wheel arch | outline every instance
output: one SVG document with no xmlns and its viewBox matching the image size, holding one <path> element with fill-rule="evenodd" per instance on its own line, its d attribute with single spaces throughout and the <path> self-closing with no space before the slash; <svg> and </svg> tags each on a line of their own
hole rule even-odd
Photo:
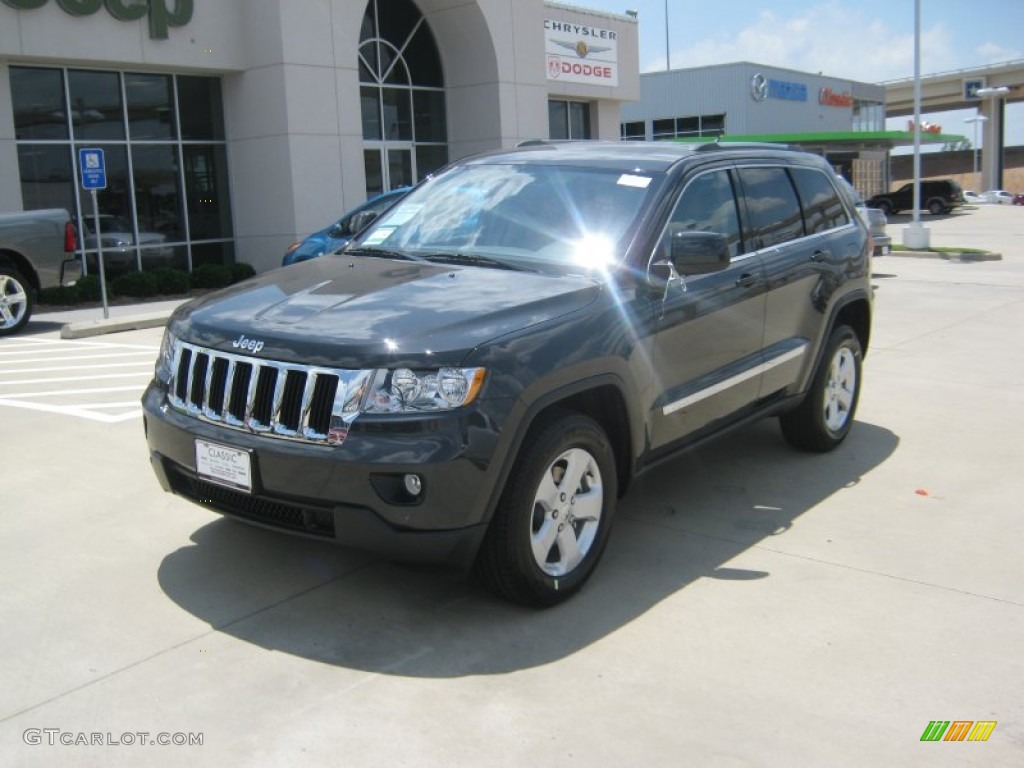
<svg viewBox="0 0 1024 768">
<path fill-rule="evenodd" d="M 829 330 L 826 338 L 834 328 L 844 324 L 850 326 L 857 335 L 862 351 L 862 355 L 866 356 L 870 341 L 872 314 L 870 299 L 859 292 L 850 296 L 847 301 L 838 306 L 831 321 L 828 326 Z"/>
<path fill-rule="evenodd" d="M 622 380 L 614 374 L 606 374 L 576 382 L 548 392 L 528 406 L 523 416 L 517 419 L 518 426 L 505 455 L 500 475 L 487 509 L 486 522 L 490 522 L 514 467 L 531 432 L 566 413 L 579 413 L 592 419 L 606 432 L 615 462 L 619 497 L 624 494 L 633 476 L 633 457 L 636 440 L 633 434 L 634 421 L 630 416 L 630 407 Z"/>
<path fill-rule="evenodd" d="M 37 292 L 40 290 L 40 283 L 39 278 L 28 259 L 18 252 L 8 249 L 0 248 L 0 265 L 8 266 L 16 270 L 29 282 L 32 289 Z"/>
</svg>

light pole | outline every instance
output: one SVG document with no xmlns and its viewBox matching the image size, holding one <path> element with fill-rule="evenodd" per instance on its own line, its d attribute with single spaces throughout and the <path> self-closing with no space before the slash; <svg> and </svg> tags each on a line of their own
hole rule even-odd
<svg viewBox="0 0 1024 768">
<path fill-rule="evenodd" d="M 978 158 L 978 124 L 984 122 L 989 118 L 979 114 L 972 117 L 966 118 L 965 122 L 973 124 L 974 128 L 973 153 L 973 172 L 975 179 L 978 193 L 981 191 L 980 179 L 977 178 L 979 173 Z"/>
<path fill-rule="evenodd" d="M 670 63 L 669 21 L 668 8 L 668 0 L 665 0 L 665 29 L 666 51 L 666 71 L 671 70 Z"/>
<path fill-rule="evenodd" d="M 1000 135 L 1003 121 L 1000 110 L 999 99 L 1010 92 L 1010 88 L 1005 86 L 978 88 L 974 94 L 979 97 L 988 97 L 992 100 L 990 110 L 993 126 L 988 130 L 988 134 L 992 141 L 986 143 L 986 148 L 982 158 L 992 157 L 988 162 L 988 173 L 982 175 L 987 177 L 988 189 L 998 189 L 1001 185 L 1002 181 L 999 177 L 1000 158 L 1002 150 L 1002 143 Z"/>
<path fill-rule="evenodd" d="M 921 95 L 920 58 L 921 23 L 920 0 L 915 0 L 914 7 L 914 142 L 913 169 L 914 180 L 913 193 L 913 220 L 902 232 L 904 246 L 911 250 L 926 250 L 929 246 L 930 237 L 928 228 L 922 225 L 920 218 L 921 190 L 921 160 L 920 155 Z"/>
</svg>

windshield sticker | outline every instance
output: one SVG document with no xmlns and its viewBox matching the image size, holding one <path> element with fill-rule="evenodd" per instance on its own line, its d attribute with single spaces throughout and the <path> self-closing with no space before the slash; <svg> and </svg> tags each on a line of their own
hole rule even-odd
<svg viewBox="0 0 1024 768">
<path fill-rule="evenodd" d="M 397 227 L 391 226 L 382 226 L 372 232 L 363 240 L 362 245 L 369 245 L 367 246 L 377 245 L 385 241 L 394 232 Z"/>
<path fill-rule="evenodd" d="M 646 189 L 649 185 L 651 181 L 651 177 L 645 177 L 626 174 L 622 174 L 616 183 L 623 186 L 633 187 L 641 189 Z"/>
<path fill-rule="evenodd" d="M 400 226 L 410 220 L 422 210 L 424 204 L 406 204 L 399 207 L 388 216 L 388 225 Z"/>
</svg>

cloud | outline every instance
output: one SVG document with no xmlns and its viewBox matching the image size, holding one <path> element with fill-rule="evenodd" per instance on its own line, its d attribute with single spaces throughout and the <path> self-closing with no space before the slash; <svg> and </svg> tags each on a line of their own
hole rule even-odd
<svg viewBox="0 0 1024 768">
<path fill-rule="evenodd" d="M 884 22 L 871 17 L 854 3 L 843 3 L 833 0 L 804 9 L 797 15 L 786 17 L 765 10 L 751 23 L 729 36 L 720 35 L 672 52 L 671 63 L 676 68 L 746 61 L 870 82 L 913 76 L 914 35 L 896 31 Z M 941 22 L 922 28 L 921 45 L 921 68 L 923 74 L 973 66 L 1020 57 L 1020 53 L 992 44 L 971 52 L 960 53 L 949 29 Z M 651 58 L 644 66 L 644 71 L 655 71 L 666 68 L 664 55 Z"/>
</svg>

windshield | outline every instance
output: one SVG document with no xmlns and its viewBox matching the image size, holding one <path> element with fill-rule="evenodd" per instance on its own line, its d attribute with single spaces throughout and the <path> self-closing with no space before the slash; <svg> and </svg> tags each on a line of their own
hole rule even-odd
<svg viewBox="0 0 1024 768">
<path fill-rule="evenodd" d="M 601 267 L 621 259 L 622 247 L 659 180 L 649 174 L 631 174 L 603 169 L 531 165 L 475 165 L 454 168 L 427 182 L 387 212 L 362 235 L 354 248 L 438 260 L 459 258 L 460 263 L 529 262 L 572 266 Z"/>
</svg>

